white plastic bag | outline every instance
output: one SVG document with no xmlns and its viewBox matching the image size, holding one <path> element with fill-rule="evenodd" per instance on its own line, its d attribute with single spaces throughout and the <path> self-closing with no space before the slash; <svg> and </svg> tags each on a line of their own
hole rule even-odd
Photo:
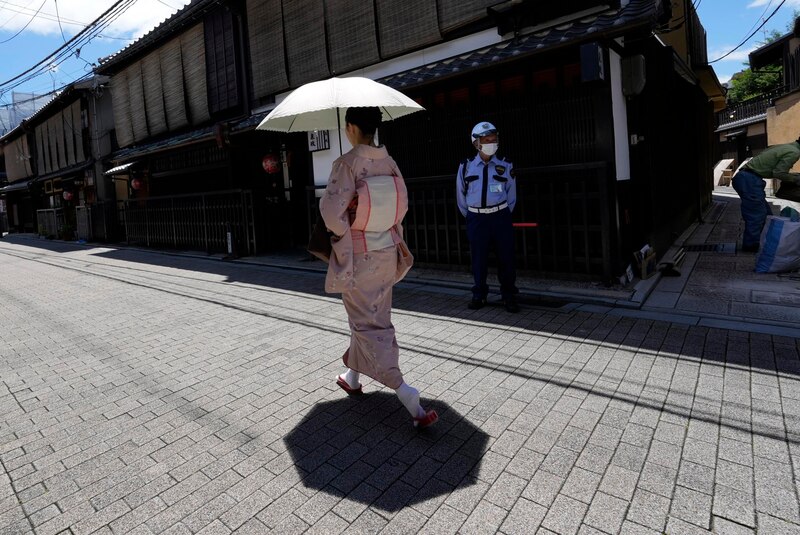
<svg viewBox="0 0 800 535">
<path fill-rule="evenodd" d="M 759 273 L 773 273 L 794 271 L 800 268 L 800 222 L 793 222 L 789 218 L 772 216 L 768 216 L 760 238 L 760 246 L 756 261 L 755 271 Z"/>
</svg>

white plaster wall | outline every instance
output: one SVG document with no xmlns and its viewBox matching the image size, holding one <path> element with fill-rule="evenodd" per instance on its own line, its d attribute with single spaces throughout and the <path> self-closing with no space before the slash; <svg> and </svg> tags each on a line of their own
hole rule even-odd
<svg viewBox="0 0 800 535">
<path fill-rule="evenodd" d="M 617 181 L 630 180 L 630 161 L 626 98 L 622 90 L 622 77 L 621 58 L 615 51 L 610 50 L 609 55 L 611 83 L 612 103 L 614 130 L 616 175 Z"/>
</svg>

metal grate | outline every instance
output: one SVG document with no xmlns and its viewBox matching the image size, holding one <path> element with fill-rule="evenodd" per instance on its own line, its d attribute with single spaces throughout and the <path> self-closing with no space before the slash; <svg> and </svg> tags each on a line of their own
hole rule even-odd
<svg viewBox="0 0 800 535">
<path fill-rule="evenodd" d="M 715 244 L 685 244 L 683 247 L 686 252 L 707 252 L 730 253 L 736 253 L 736 243 L 717 243 Z"/>
</svg>

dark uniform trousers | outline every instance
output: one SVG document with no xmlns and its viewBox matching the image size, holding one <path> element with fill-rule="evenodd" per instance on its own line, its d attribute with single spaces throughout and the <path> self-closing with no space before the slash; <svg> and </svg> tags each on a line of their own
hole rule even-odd
<svg viewBox="0 0 800 535">
<path fill-rule="evenodd" d="M 513 298 L 517 292 L 515 284 L 516 277 L 514 251 L 514 238 L 511 211 L 507 208 L 490 214 L 482 214 L 470 212 L 466 213 L 467 235 L 470 244 L 474 285 L 472 289 L 474 299 L 486 299 L 488 292 L 487 278 L 488 270 L 488 253 L 493 244 L 498 261 L 498 275 L 503 299 Z"/>
</svg>

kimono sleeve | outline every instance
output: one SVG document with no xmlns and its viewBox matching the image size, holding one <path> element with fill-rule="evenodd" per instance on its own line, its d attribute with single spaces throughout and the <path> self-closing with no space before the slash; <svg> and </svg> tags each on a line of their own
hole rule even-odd
<svg viewBox="0 0 800 535">
<path fill-rule="evenodd" d="M 355 178 L 351 168 L 345 163 L 341 161 L 335 161 L 325 191 L 320 201 L 320 212 L 327 228 L 339 237 L 345 234 L 350 226 L 348 211 L 348 206 L 356 194 L 355 183 Z"/>
</svg>

